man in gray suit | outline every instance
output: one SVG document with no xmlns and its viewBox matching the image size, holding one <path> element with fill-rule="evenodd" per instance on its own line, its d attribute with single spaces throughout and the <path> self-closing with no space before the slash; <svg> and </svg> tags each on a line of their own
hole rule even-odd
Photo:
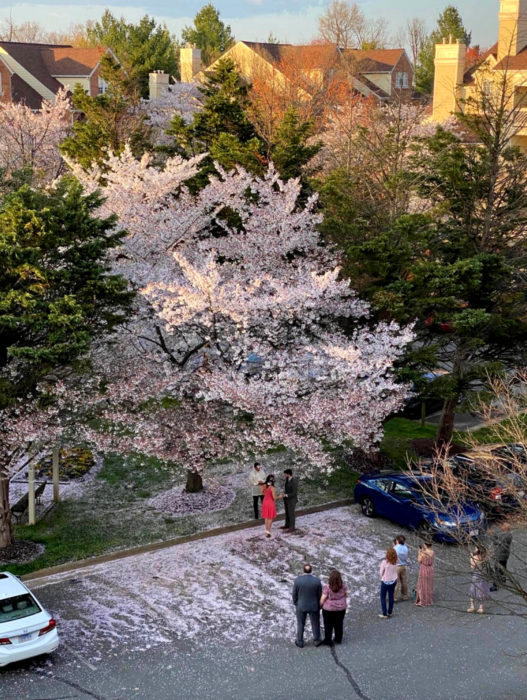
<svg viewBox="0 0 527 700">
<path fill-rule="evenodd" d="M 297 502 L 298 482 L 298 478 L 293 476 L 293 473 L 291 469 L 287 469 L 284 471 L 285 479 L 284 498 L 285 518 L 285 524 L 279 529 L 283 529 L 289 532 L 294 532 L 296 529 L 295 513 Z"/>
<path fill-rule="evenodd" d="M 297 626 L 297 636 L 295 642 L 296 646 L 301 648 L 305 645 L 303 640 L 306 617 L 309 614 L 315 646 L 321 645 L 320 630 L 320 600 L 322 593 L 322 585 L 320 579 L 312 574 L 312 568 L 310 564 L 304 564 L 304 574 L 297 577 L 294 582 L 292 596 L 294 604 L 296 608 Z"/>
</svg>

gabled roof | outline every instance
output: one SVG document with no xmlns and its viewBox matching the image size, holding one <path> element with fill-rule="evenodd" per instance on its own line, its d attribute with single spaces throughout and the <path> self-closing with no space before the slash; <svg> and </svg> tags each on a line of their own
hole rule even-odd
<svg viewBox="0 0 527 700">
<path fill-rule="evenodd" d="M 62 45 L 0 41 L 0 49 L 6 54 L 3 62 L 10 63 L 12 74 L 12 95 L 15 102 L 24 102 L 33 109 L 40 109 L 43 96 L 50 99 L 64 86 L 56 77 L 86 78 L 91 75 L 103 56 L 109 49 L 104 47 L 86 48 L 77 48 L 66 44 Z"/>
<path fill-rule="evenodd" d="M 0 41 L 0 47 L 40 82 L 50 90 L 55 93 L 60 89 L 61 85 L 50 73 L 44 59 L 43 53 L 53 47 L 48 44 L 38 44 L 18 42 L 12 42 Z M 67 45 L 60 45 L 61 48 L 67 48 Z"/>
<path fill-rule="evenodd" d="M 527 70 L 527 45 L 517 55 L 511 56 L 507 56 L 502 59 L 494 68 L 494 70 Z"/>
<path fill-rule="evenodd" d="M 469 84 L 474 82 L 474 74 L 484 61 L 490 56 L 497 58 L 498 42 L 497 42 L 485 52 L 481 56 L 477 62 L 467 71 L 465 73 L 463 79 L 464 84 Z"/>
<path fill-rule="evenodd" d="M 301 58 L 309 53 L 309 59 L 310 67 L 322 67 L 327 65 L 328 59 L 337 58 L 337 50 L 335 46 L 328 44 L 293 45 L 291 44 L 279 44 L 260 42 L 253 42 L 243 40 L 242 43 L 266 60 L 279 64 L 295 58 Z"/>
<path fill-rule="evenodd" d="M 368 72 L 372 73 L 379 72 L 392 72 L 395 67 L 404 53 L 404 48 L 399 48 L 395 49 L 374 49 L 370 50 L 348 49 L 339 49 L 345 58 L 350 58 L 356 61 L 361 72 Z"/>
<path fill-rule="evenodd" d="M 54 76 L 68 77 L 72 76 L 85 77 L 89 76 L 100 61 L 103 55 L 107 52 L 106 48 L 98 47 L 86 48 L 64 47 L 45 48 L 42 53 L 44 61 L 50 74 Z"/>
</svg>

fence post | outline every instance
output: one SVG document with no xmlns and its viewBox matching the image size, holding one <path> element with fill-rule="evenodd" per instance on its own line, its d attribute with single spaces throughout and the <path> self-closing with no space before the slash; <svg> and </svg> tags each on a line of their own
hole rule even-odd
<svg viewBox="0 0 527 700">
<path fill-rule="evenodd" d="M 35 496 L 35 468 L 34 464 L 30 464 L 28 468 L 28 525 L 35 525 L 36 521 Z"/>
<path fill-rule="evenodd" d="M 60 499 L 59 486 L 59 465 L 60 449 L 59 445 L 55 445 L 53 449 L 52 458 L 52 468 L 53 490 L 53 500 L 56 504 Z"/>
</svg>

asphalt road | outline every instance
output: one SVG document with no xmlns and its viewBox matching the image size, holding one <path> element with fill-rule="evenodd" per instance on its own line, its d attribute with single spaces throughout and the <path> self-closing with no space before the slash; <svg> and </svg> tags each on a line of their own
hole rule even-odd
<svg viewBox="0 0 527 700">
<path fill-rule="evenodd" d="M 209 631 L 213 628 L 203 620 L 201 638 L 190 640 L 168 631 L 161 643 L 149 645 L 147 631 L 143 644 L 132 648 L 127 640 L 97 641 L 97 623 L 90 630 L 98 650 L 97 662 L 66 642 L 51 660 L 39 659 L 18 664 L 0 671 L 0 699 L 5 700 L 56 700 L 70 698 L 108 700 L 193 700 L 318 700 L 324 698 L 374 700 L 499 700 L 525 700 L 527 696 L 527 619 L 517 615 L 507 615 L 495 604 L 488 605 L 489 615 L 467 615 L 466 583 L 461 574 L 457 575 L 457 585 L 450 585 L 447 573 L 437 578 L 436 605 L 425 609 L 414 606 L 411 601 L 397 603 L 393 619 L 382 620 L 377 617 L 378 603 L 375 599 L 353 600 L 346 618 L 344 644 L 332 649 L 312 646 L 308 629 L 305 649 L 297 649 L 288 635 L 280 637 L 249 625 L 246 611 L 230 624 L 239 627 L 238 641 L 230 641 Z M 65 616 L 72 616 L 80 605 L 79 578 L 89 575 L 87 568 L 75 578 L 69 577 L 46 582 L 36 591 L 43 604 Z M 456 558 L 455 549 L 446 547 L 438 550 L 439 563 L 444 572 Z M 393 527 L 384 521 L 375 520 L 372 525 L 377 535 L 392 536 Z M 516 546 L 526 539 L 525 533 L 515 533 Z"/>
</svg>

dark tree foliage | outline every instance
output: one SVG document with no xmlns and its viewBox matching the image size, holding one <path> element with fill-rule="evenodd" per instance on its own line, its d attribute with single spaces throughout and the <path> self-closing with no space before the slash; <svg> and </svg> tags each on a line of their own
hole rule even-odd
<svg viewBox="0 0 527 700">
<path fill-rule="evenodd" d="M 108 332 L 125 319 L 132 297 L 123 278 L 111 274 L 107 257 L 109 251 L 119 245 L 124 233 L 113 231 L 114 219 L 98 219 L 93 213 L 102 203 L 98 195 L 83 196 L 80 184 L 66 177 L 53 190 L 39 191 L 26 186 L 6 196 L 0 204 L 0 348 L 0 406 L 32 388 L 41 376 L 73 362 L 84 355 L 93 339 Z"/>
<path fill-rule="evenodd" d="M 166 25 L 157 24 L 155 20 L 146 15 L 135 24 L 126 22 L 124 18 L 116 19 L 109 10 L 105 10 L 100 20 L 87 27 L 87 36 L 92 43 L 111 48 L 125 69 L 128 75 L 136 84 L 142 97 L 148 98 L 148 89 L 149 73 L 155 70 L 161 70 L 171 75 L 178 75 L 178 44 L 170 33 Z"/>
<path fill-rule="evenodd" d="M 194 19 L 194 26 L 184 28 L 182 34 L 182 41 L 202 50 L 202 61 L 205 66 L 208 66 L 225 52 L 234 42 L 234 37 L 232 36 L 230 26 L 225 25 L 220 19 L 218 10 L 211 4 L 207 4 L 197 13 Z"/>
</svg>

